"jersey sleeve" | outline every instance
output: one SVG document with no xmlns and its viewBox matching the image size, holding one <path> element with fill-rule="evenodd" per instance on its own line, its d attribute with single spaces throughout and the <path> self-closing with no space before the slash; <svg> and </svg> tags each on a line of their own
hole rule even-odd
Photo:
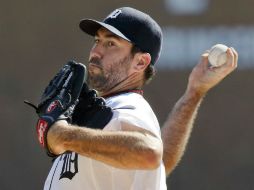
<svg viewBox="0 0 254 190">
<path fill-rule="evenodd" d="M 157 119 L 153 113 L 154 112 L 148 112 L 151 110 L 148 110 L 142 111 L 137 108 L 134 108 L 130 109 L 130 105 L 129 107 L 118 109 L 114 109 L 114 112 L 112 120 L 109 122 L 105 128 L 105 130 L 122 130 L 121 126 L 121 122 L 123 122 L 131 124 L 140 128 L 146 129 L 147 130 L 151 132 L 158 137 L 161 138 L 160 128 L 158 123 Z"/>
</svg>

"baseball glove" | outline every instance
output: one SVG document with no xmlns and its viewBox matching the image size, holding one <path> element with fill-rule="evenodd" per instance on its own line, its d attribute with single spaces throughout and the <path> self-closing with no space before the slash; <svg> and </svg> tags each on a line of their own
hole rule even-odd
<svg viewBox="0 0 254 190">
<path fill-rule="evenodd" d="M 82 126 L 91 128 L 96 129 L 103 129 L 108 123 L 111 119 L 113 115 L 113 112 L 111 108 L 107 106 L 104 99 L 98 96 L 95 90 L 90 90 L 87 86 L 85 82 L 83 85 L 78 104 L 76 106 L 72 115 L 72 124 L 75 124 L 82 127 Z"/>
<path fill-rule="evenodd" d="M 85 79 L 86 73 L 86 67 L 79 63 L 73 61 L 69 61 L 54 77 L 49 83 L 45 89 L 41 97 L 40 102 L 38 106 L 34 106 L 34 105 L 26 101 L 24 102 L 35 108 L 37 113 L 39 117 L 36 128 L 38 138 L 39 142 L 46 150 L 48 155 L 54 157 L 55 155 L 50 152 L 48 148 L 47 141 L 47 133 L 50 127 L 58 120 L 62 119 L 66 119 L 66 120 L 70 119 L 74 108 L 78 101 L 79 96 Z"/>
</svg>

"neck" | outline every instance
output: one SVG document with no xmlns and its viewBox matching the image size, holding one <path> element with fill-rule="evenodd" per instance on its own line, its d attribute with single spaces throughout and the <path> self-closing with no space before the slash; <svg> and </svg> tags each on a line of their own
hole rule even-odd
<svg viewBox="0 0 254 190">
<path fill-rule="evenodd" d="M 126 91 L 130 91 L 136 89 L 140 89 L 142 87 L 143 83 L 143 78 L 139 75 L 135 73 L 134 73 L 121 81 L 114 86 L 114 87 L 107 91 L 103 92 L 99 92 L 99 95 L 105 97 L 110 95 L 111 94 L 115 94 Z"/>
</svg>

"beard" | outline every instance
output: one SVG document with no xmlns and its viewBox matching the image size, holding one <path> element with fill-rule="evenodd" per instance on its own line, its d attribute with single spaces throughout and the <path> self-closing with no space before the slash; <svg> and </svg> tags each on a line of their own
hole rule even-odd
<svg viewBox="0 0 254 190">
<path fill-rule="evenodd" d="M 120 60 L 116 62 L 113 62 L 110 66 L 105 69 L 104 70 L 101 66 L 100 69 L 101 72 L 94 74 L 96 73 L 89 72 L 88 80 L 89 84 L 90 87 L 100 92 L 106 92 L 113 88 L 123 81 L 125 79 L 128 77 L 128 72 L 131 64 L 132 56 L 129 55 Z M 100 60 L 97 58 L 92 58 L 89 62 L 94 64 L 100 66 L 102 65 Z"/>
</svg>

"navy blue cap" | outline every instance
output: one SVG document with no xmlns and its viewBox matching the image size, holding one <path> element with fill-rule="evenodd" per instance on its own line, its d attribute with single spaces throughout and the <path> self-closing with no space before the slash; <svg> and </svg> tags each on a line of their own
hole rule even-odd
<svg viewBox="0 0 254 190">
<path fill-rule="evenodd" d="M 104 27 L 113 33 L 122 38 L 132 43 L 136 46 L 141 49 L 141 51 L 149 53 L 151 56 L 151 64 L 155 64 L 158 59 L 160 55 L 162 42 L 162 32 L 160 27 L 155 20 L 148 15 L 140 11 L 133 8 L 127 7 L 123 7 L 115 10 L 106 17 L 102 22 L 90 19 L 81 20 L 80 25 L 81 30 L 85 32 L 90 35 L 95 36 L 96 32 L 102 27 Z"/>
</svg>

